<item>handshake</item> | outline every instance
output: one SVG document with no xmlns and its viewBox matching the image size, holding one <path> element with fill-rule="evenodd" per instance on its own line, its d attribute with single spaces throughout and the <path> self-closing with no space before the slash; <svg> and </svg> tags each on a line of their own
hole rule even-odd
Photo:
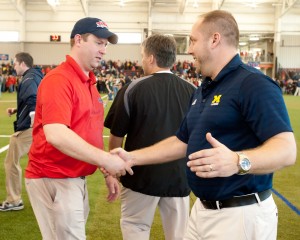
<svg viewBox="0 0 300 240">
<path fill-rule="evenodd" d="M 128 152 L 121 148 L 117 148 L 107 153 L 111 157 L 105 163 L 102 173 L 114 176 L 121 176 L 126 174 L 127 171 L 131 175 L 133 175 L 132 167 L 136 165 L 140 165 L 159 164 L 186 157 L 187 145 L 181 141 L 174 135 L 151 146 L 144 148 L 135 150 L 131 152 Z M 238 159 L 237 154 L 212 136 L 211 133 L 206 133 L 206 141 L 212 146 L 208 148 L 200 150 L 190 154 L 187 157 L 187 167 L 199 177 L 203 178 L 226 177 L 232 176 L 238 172 Z"/>
<path fill-rule="evenodd" d="M 121 148 L 115 148 L 108 153 L 108 158 L 103 164 L 100 168 L 101 172 L 106 176 L 110 175 L 113 176 L 118 177 L 123 176 L 127 173 L 131 174 L 129 175 L 133 175 L 133 172 L 132 167 L 134 166 L 134 162 L 132 157 L 129 152 L 128 152 Z"/>
</svg>

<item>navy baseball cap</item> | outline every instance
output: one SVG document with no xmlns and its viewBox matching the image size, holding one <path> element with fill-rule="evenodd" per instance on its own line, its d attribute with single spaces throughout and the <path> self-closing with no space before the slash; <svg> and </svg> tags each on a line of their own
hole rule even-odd
<svg viewBox="0 0 300 240">
<path fill-rule="evenodd" d="M 100 38 L 104 38 L 108 40 L 110 43 L 115 44 L 118 42 L 118 36 L 108 30 L 108 27 L 106 23 L 100 19 L 96 18 L 87 17 L 82 19 L 81 19 L 75 23 L 73 30 L 72 30 L 70 38 L 74 38 L 76 34 L 81 34 L 90 33 Z"/>
</svg>

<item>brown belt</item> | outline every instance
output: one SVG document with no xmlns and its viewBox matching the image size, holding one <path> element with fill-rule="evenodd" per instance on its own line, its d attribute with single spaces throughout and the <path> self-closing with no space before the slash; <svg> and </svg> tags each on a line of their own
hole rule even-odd
<svg viewBox="0 0 300 240">
<path fill-rule="evenodd" d="M 260 192 L 256 194 L 255 193 L 247 195 L 240 196 L 234 197 L 230 199 L 225 200 L 215 201 L 200 200 L 204 207 L 204 208 L 209 209 L 217 209 L 235 207 L 244 206 L 254 204 L 259 202 L 260 201 L 258 200 L 263 201 L 268 198 L 271 194 L 271 190 L 269 189 L 262 192 Z M 257 199 L 256 195 L 258 196 L 259 200 Z"/>
</svg>

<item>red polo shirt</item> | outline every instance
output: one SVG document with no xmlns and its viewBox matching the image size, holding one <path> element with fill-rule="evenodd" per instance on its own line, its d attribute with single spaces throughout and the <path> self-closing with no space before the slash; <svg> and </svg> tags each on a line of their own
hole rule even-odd
<svg viewBox="0 0 300 240">
<path fill-rule="evenodd" d="M 72 57 L 67 56 L 66 61 L 47 74 L 40 84 L 37 95 L 37 102 L 34 127 L 33 130 L 33 142 L 29 154 L 29 160 L 25 174 L 26 178 L 41 178 L 45 177 L 52 178 L 63 178 L 84 176 L 89 175 L 95 172 L 97 168 L 96 166 L 77 160 L 62 153 L 47 142 L 45 136 L 42 125 L 56 123 L 64 124 L 86 141 L 96 147 L 103 149 L 103 140 L 102 136 L 103 130 L 103 122 L 104 112 L 102 100 L 95 86 L 96 81 L 93 72 L 90 72 L 89 77 L 86 76 Z"/>
</svg>

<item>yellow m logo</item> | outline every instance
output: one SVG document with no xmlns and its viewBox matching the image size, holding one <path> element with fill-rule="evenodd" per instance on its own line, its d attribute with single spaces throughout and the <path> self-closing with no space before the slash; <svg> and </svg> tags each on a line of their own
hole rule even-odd
<svg viewBox="0 0 300 240">
<path fill-rule="evenodd" d="M 220 103 L 220 98 L 221 100 L 222 95 L 215 95 L 213 100 L 212 103 L 212 104 L 216 104 Z"/>
</svg>

